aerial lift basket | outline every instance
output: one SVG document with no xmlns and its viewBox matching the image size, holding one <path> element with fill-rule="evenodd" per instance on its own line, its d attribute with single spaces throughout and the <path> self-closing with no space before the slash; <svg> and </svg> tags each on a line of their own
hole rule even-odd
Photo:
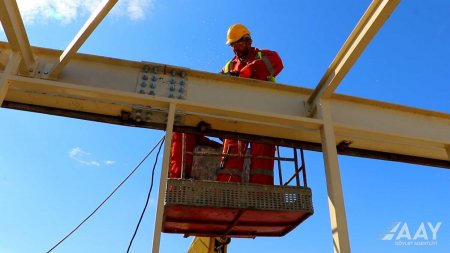
<svg viewBox="0 0 450 253">
<path fill-rule="evenodd" d="M 164 212 L 163 232 L 172 233 L 181 233 L 186 235 L 205 236 L 249 237 L 266 236 L 283 236 L 313 214 L 312 197 L 311 191 L 308 187 L 263 185 L 253 184 L 227 183 L 212 181 L 177 179 L 168 179 Z"/>
<path fill-rule="evenodd" d="M 278 185 L 265 185 L 248 183 L 248 174 L 251 157 L 248 151 L 244 162 L 243 183 L 214 182 L 217 176 L 217 167 L 219 157 L 223 155 L 220 148 L 214 150 L 210 147 L 197 147 L 193 153 L 194 157 L 191 179 L 168 179 L 165 198 L 163 232 L 189 235 L 212 237 L 237 237 L 282 236 L 289 232 L 313 214 L 312 196 L 311 189 L 307 187 L 306 171 L 303 150 L 293 147 L 293 157 L 280 157 L 280 148 L 278 147 L 276 156 L 278 171 Z M 281 168 L 282 163 L 288 163 L 290 168 Z M 282 178 L 288 174 L 293 174 L 287 181 Z M 299 166 L 298 156 L 299 150 L 301 155 L 301 166 Z M 211 156 L 214 152 L 217 156 Z"/>
</svg>

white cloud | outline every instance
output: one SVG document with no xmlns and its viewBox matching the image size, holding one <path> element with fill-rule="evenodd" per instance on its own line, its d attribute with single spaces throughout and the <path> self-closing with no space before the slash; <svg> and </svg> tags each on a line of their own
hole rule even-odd
<svg viewBox="0 0 450 253">
<path fill-rule="evenodd" d="M 102 162 L 102 163 L 94 159 L 91 158 L 91 154 L 85 151 L 78 147 L 75 147 L 70 150 L 68 154 L 70 158 L 80 163 L 81 164 L 88 166 L 94 166 L 99 167 L 103 164 L 109 166 L 114 165 L 116 161 L 108 160 Z"/>
<path fill-rule="evenodd" d="M 72 158 L 76 157 L 79 153 L 86 153 L 80 149 L 82 148 L 77 147 L 72 149 L 69 152 L 69 157 Z"/>
<path fill-rule="evenodd" d="M 49 21 L 56 21 L 64 25 L 71 23 L 81 17 L 86 21 L 86 16 L 91 14 L 98 6 L 101 2 L 101 0 L 32 0 L 18 0 L 18 5 L 23 19 L 25 23 L 45 23 Z M 143 20 L 153 7 L 153 2 L 156 0 L 120 0 L 114 7 L 111 14 L 120 17 L 125 16 L 132 20 Z"/>
<path fill-rule="evenodd" d="M 131 20 L 137 20 L 144 19 L 146 11 L 153 8 L 153 1 L 149 0 L 129 0 L 126 6 L 127 13 Z"/>
<path fill-rule="evenodd" d="M 108 160 L 107 161 L 103 161 L 104 164 L 110 166 L 108 165 L 113 165 L 117 162 L 114 161 Z"/>
</svg>

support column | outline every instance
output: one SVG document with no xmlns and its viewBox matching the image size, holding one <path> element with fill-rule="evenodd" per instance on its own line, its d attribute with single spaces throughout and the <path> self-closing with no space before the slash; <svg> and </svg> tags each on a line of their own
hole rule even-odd
<svg viewBox="0 0 450 253">
<path fill-rule="evenodd" d="M 8 81 L 10 74 L 17 72 L 21 57 L 20 57 L 19 53 L 12 53 L 9 57 L 9 59 L 7 64 L 0 78 L 0 105 L 2 104 L 4 99 L 5 99 L 7 91 L 9 86 Z"/>
<path fill-rule="evenodd" d="M 334 248 L 334 253 L 350 253 L 350 245 L 343 194 L 340 172 L 337 155 L 336 142 L 331 115 L 330 109 L 328 101 L 319 100 L 318 109 L 318 116 L 323 119 L 323 126 L 321 129 L 321 137 L 326 176 L 329 208 Z"/>
<path fill-rule="evenodd" d="M 156 214 L 154 232 L 152 253 L 159 253 L 160 241 L 162 229 L 163 215 L 164 204 L 165 198 L 165 193 L 170 160 L 171 148 L 172 137 L 175 114 L 176 104 L 174 103 L 170 103 L 167 121 L 166 130 L 164 153 L 161 174 L 160 179 L 159 192 L 157 204 L 157 210 Z"/>
</svg>

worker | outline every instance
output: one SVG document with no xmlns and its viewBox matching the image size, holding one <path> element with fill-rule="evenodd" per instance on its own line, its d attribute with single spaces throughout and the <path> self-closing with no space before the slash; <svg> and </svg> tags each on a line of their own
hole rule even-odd
<svg viewBox="0 0 450 253">
<path fill-rule="evenodd" d="M 221 71 L 224 74 L 228 74 L 241 77 L 275 82 L 275 77 L 280 73 L 283 68 L 282 60 L 276 52 L 267 49 L 261 50 L 252 46 L 252 40 L 250 31 L 243 24 L 234 24 L 228 28 L 226 43 L 232 48 L 235 55 L 230 61 L 228 61 Z M 243 163 L 244 161 L 243 156 L 246 152 L 248 143 L 243 141 L 224 139 L 223 154 L 230 154 L 235 156 L 223 156 L 221 162 L 217 180 L 225 182 L 242 182 Z M 251 159 L 249 179 L 249 183 L 273 185 L 273 159 L 261 158 L 262 157 L 274 157 L 275 153 L 275 146 L 266 144 L 256 143 L 250 143 L 251 153 Z"/>
<path fill-rule="evenodd" d="M 197 134 L 189 134 L 177 132 L 174 132 L 172 136 L 172 144 L 170 165 L 169 172 L 169 178 L 182 178 L 182 165 L 184 162 L 184 178 L 188 179 L 191 178 L 192 174 L 193 155 L 192 153 L 197 145 L 202 145 L 214 147 L 219 147 L 223 146 L 219 143 L 209 139 L 203 135 Z M 184 153 L 183 150 L 183 141 L 184 143 Z"/>
</svg>

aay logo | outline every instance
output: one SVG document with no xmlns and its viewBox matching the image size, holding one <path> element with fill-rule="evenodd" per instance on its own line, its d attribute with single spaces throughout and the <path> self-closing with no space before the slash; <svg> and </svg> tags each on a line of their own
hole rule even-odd
<svg viewBox="0 0 450 253">
<path fill-rule="evenodd" d="M 410 233 L 415 230 L 411 230 L 407 222 L 395 222 L 388 231 L 383 236 L 382 234 L 381 240 L 388 241 L 394 240 L 396 246 L 433 246 L 437 245 L 437 234 L 443 222 L 437 222 L 435 225 L 430 222 L 426 223 L 422 222 L 415 231 L 414 233 Z"/>
</svg>

